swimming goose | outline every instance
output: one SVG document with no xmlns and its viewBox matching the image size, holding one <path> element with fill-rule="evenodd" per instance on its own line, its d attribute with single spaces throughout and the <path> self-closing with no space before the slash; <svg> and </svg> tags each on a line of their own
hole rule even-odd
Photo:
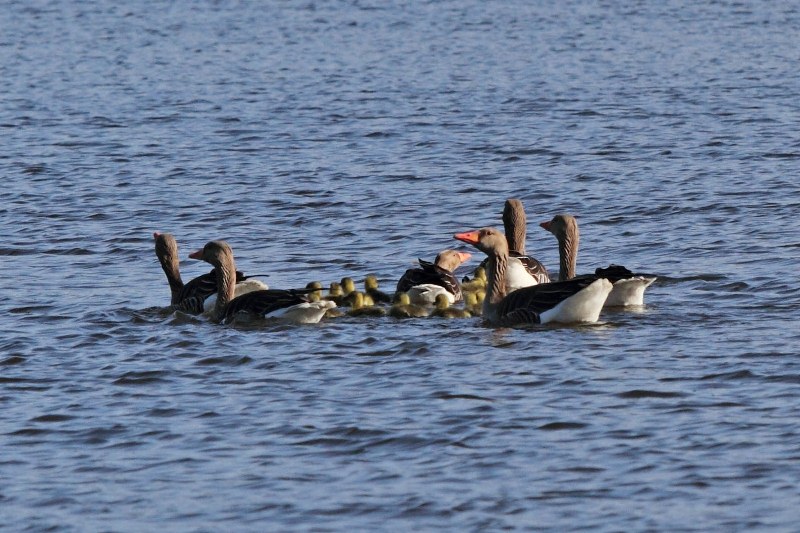
<svg viewBox="0 0 800 533">
<path fill-rule="evenodd" d="M 217 284 L 215 270 L 197 277 L 184 285 L 182 281 L 179 268 L 178 246 L 174 236 L 168 233 L 154 232 L 155 252 L 167 278 L 171 292 L 171 305 L 174 309 L 193 314 L 208 313 L 213 309 L 216 299 Z M 241 271 L 236 271 L 236 278 L 235 297 L 256 290 L 265 290 L 269 287 L 261 281 L 247 277 Z"/>
<path fill-rule="evenodd" d="M 483 304 L 483 315 L 491 324 L 505 326 L 554 322 L 569 323 L 596 322 L 606 298 L 612 289 L 612 285 L 607 279 L 599 277 L 578 278 L 571 280 L 535 285 L 507 293 L 505 279 L 508 263 L 508 244 L 504 234 L 493 228 L 482 229 L 453 235 L 456 239 L 471 244 L 488 255 L 489 259 L 487 269 L 487 294 Z"/>
<path fill-rule="evenodd" d="M 419 259 L 420 268 L 408 269 L 399 280 L 395 292 L 407 292 L 412 302 L 420 304 L 433 304 L 437 294 L 445 294 L 450 302 L 454 303 L 462 300 L 461 287 L 453 272 L 456 268 L 471 257 L 470 253 L 453 250 L 444 250 L 437 255 L 434 263 Z"/>
<path fill-rule="evenodd" d="M 507 291 L 511 292 L 516 289 L 541 283 L 547 283 L 551 281 L 550 277 L 545 267 L 541 262 L 525 253 L 526 230 L 527 222 L 525 211 L 522 202 L 518 199 L 513 198 L 506 200 L 502 217 L 509 250 L 509 261 L 506 275 L 507 285 Z"/>
<path fill-rule="evenodd" d="M 605 269 L 598 268 L 595 273 L 604 276 L 613 283 L 613 289 L 606 301 L 605 306 L 620 306 L 643 305 L 645 289 L 657 279 L 655 276 L 635 274 L 623 266 L 611 265 Z M 577 221 L 574 216 L 566 214 L 558 214 L 549 221 L 540 223 L 541 227 L 553 234 L 558 239 L 560 265 L 559 280 L 568 280 L 576 277 L 576 267 L 579 242 L 579 231 Z"/>
<path fill-rule="evenodd" d="M 278 318 L 297 323 L 316 323 L 322 318 L 326 310 L 336 305 L 326 300 L 310 302 L 305 294 L 311 289 L 289 290 L 257 290 L 234 298 L 235 285 L 234 281 L 235 263 L 231 247 L 224 241 L 210 241 L 204 248 L 190 254 L 190 258 L 203 260 L 214 266 L 218 287 L 218 297 L 210 318 L 217 322 L 227 322 L 239 313 Z"/>
</svg>

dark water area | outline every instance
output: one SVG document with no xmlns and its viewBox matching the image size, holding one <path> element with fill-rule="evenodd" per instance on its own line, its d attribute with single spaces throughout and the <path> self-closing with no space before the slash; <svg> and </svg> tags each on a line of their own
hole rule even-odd
<svg viewBox="0 0 800 533">
<path fill-rule="evenodd" d="M 4 2 L 0 14 L 0 269 L 3 323 L 0 344 L 0 529 L 10 531 L 495 531 L 499 530 L 594 531 L 795 531 L 800 517 L 800 342 L 797 258 L 800 253 L 800 6 L 795 2 L 355 2 Z M 614 262 L 660 276 L 640 310 L 604 312 L 596 326 L 492 329 L 479 320 L 345 318 L 308 326 L 227 327 L 155 309 L 169 302 L 169 290 L 153 252 L 152 231 L 174 232 L 183 257 L 212 238 L 230 241 L 240 267 L 280 289 L 373 274 L 388 288 L 416 261 L 456 244 L 451 234 L 499 222 L 505 198 L 521 197 L 529 215 L 528 251 L 557 271 L 556 241 L 536 223 L 569 211 L 581 220 L 580 272 Z M 209 268 L 188 258 L 180 264 L 187 280 Z"/>
</svg>

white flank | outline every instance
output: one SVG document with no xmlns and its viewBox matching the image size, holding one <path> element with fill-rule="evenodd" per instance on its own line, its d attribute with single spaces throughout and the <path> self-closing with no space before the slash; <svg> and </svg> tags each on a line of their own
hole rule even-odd
<svg viewBox="0 0 800 533">
<path fill-rule="evenodd" d="M 318 323 L 323 317 L 328 309 L 336 307 L 335 302 L 328 300 L 321 300 L 314 302 L 306 302 L 285 308 L 279 309 L 266 315 L 266 317 L 279 319 L 300 324 L 311 324 Z"/>
<path fill-rule="evenodd" d="M 411 287 L 407 292 L 412 303 L 419 305 L 434 305 L 437 294 L 445 294 L 450 304 L 454 304 L 455 300 L 454 295 L 441 286 L 434 284 L 422 284 Z"/>
<path fill-rule="evenodd" d="M 517 257 L 509 257 L 507 264 L 505 276 L 506 292 L 509 293 L 518 289 L 538 284 L 537 280 L 529 273 L 522 262 Z"/>
<path fill-rule="evenodd" d="M 600 278 L 575 294 L 567 298 L 554 307 L 540 314 L 540 320 L 542 324 L 551 322 L 566 323 L 575 323 L 596 322 L 599 316 L 607 297 L 614 287 L 608 279 Z"/>
<path fill-rule="evenodd" d="M 606 307 L 619 306 L 630 306 L 643 305 L 644 301 L 644 290 L 655 281 L 656 277 L 649 277 L 637 276 L 632 278 L 619 280 L 613 284 L 613 289 L 609 295 L 605 303 Z"/>
</svg>

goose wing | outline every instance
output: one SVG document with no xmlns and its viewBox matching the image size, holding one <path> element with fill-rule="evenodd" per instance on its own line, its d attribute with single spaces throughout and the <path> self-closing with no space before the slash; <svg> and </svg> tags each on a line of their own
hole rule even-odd
<svg viewBox="0 0 800 533">
<path fill-rule="evenodd" d="M 223 319 L 228 319 L 241 312 L 263 316 L 277 310 L 306 302 L 308 302 L 307 293 L 312 292 L 313 289 L 291 289 L 287 290 L 275 289 L 270 289 L 250 292 L 233 299 L 226 307 Z"/>
</svg>

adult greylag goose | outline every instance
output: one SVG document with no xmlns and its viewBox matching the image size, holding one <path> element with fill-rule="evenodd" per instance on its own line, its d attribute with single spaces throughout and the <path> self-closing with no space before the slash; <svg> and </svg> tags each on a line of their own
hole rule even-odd
<svg viewBox="0 0 800 533">
<path fill-rule="evenodd" d="M 227 322 L 239 313 L 268 317 L 278 318 L 297 323 L 318 323 L 328 309 L 336 305 L 332 302 L 325 300 L 310 302 L 306 294 L 314 289 L 284 290 L 257 290 L 235 297 L 235 264 L 232 250 L 225 241 L 210 241 L 201 249 L 190 254 L 190 258 L 203 260 L 213 265 L 217 281 L 217 299 L 211 314 L 212 321 Z"/>
<path fill-rule="evenodd" d="M 544 265 L 533 257 L 525 254 L 525 249 L 527 221 L 525 212 L 522 202 L 518 199 L 512 198 L 505 201 L 503 216 L 503 221 L 505 233 L 509 249 L 509 261 L 506 275 L 507 285 L 507 290 L 511 292 L 516 289 L 541 283 L 549 283 L 551 279 Z"/>
<path fill-rule="evenodd" d="M 166 233 L 154 232 L 155 252 L 169 283 L 171 294 L 171 306 L 175 309 L 191 314 L 210 313 L 216 301 L 217 284 L 215 270 L 212 269 L 209 273 L 201 275 L 184 284 L 180 275 L 178 248 L 177 242 L 173 235 Z M 235 297 L 256 290 L 265 290 L 269 287 L 261 281 L 247 277 L 241 271 L 236 271 Z"/>
<path fill-rule="evenodd" d="M 406 270 L 398 282 L 395 293 L 407 292 L 412 303 L 433 305 L 438 294 L 445 294 L 451 304 L 462 300 L 461 286 L 453 273 L 457 267 L 470 258 L 472 254 L 449 249 L 441 252 L 436 256 L 435 261 L 431 263 L 422 259 L 418 259 L 420 267 Z"/>
<path fill-rule="evenodd" d="M 528 324 L 596 322 L 606 298 L 612 289 L 612 285 L 607 279 L 600 277 L 589 277 L 536 285 L 519 289 L 510 293 L 506 291 L 505 276 L 507 271 L 509 258 L 508 244 L 504 235 L 493 227 L 474 231 L 455 234 L 454 238 L 473 245 L 489 257 L 487 265 L 487 294 L 483 304 L 483 315 L 491 324 L 505 326 Z"/>
<path fill-rule="evenodd" d="M 634 273 L 621 265 L 610 265 L 609 267 L 596 269 L 595 274 L 603 276 L 613 282 L 613 289 L 606 301 L 605 306 L 622 306 L 643 305 L 645 289 L 657 279 L 655 276 Z M 557 214 L 549 221 L 540 223 L 540 226 L 554 235 L 558 241 L 560 266 L 559 275 L 559 280 L 568 280 L 576 277 L 576 267 L 579 242 L 579 234 L 578 223 L 574 216 L 566 214 Z"/>
</svg>

